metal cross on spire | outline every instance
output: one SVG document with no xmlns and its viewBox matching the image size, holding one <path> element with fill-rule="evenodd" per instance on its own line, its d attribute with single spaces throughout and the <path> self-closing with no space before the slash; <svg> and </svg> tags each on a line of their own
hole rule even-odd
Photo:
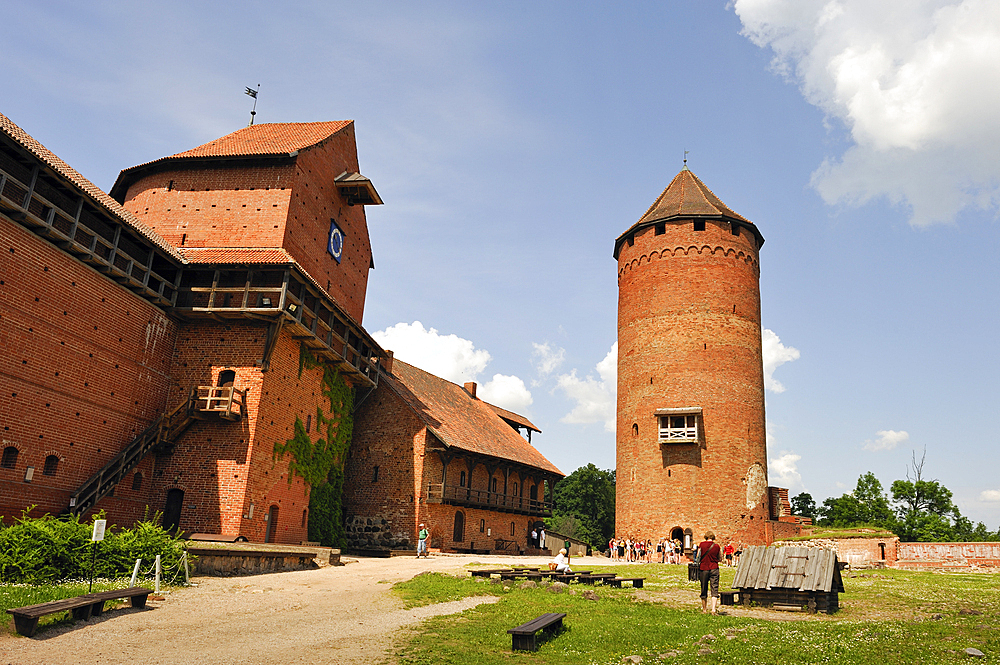
<svg viewBox="0 0 1000 665">
<path fill-rule="evenodd" d="M 256 111 L 255 111 L 257 98 L 260 87 L 259 83 L 256 90 L 246 86 L 245 94 L 250 96 L 254 99 L 253 108 L 250 113 L 251 117 L 250 121 L 248 126 L 252 126 L 254 122 Z"/>
<path fill-rule="evenodd" d="M 687 155 L 688 155 L 690 151 L 684 149 L 683 153 L 684 157 L 683 158 L 683 169 L 681 170 L 688 170 L 687 163 Z"/>
</svg>

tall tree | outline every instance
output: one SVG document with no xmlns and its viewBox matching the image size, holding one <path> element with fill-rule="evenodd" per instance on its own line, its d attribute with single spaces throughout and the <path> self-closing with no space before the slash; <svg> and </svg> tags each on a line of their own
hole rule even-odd
<svg viewBox="0 0 1000 665">
<path fill-rule="evenodd" d="M 615 504 L 615 470 L 599 470 L 595 465 L 589 464 L 579 468 L 555 485 L 553 492 L 553 516 L 546 520 L 547 527 L 560 532 L 559 528 L 574 528 L 576 532 L 564 534 L 589 542 L 592 547 L 603 548 L 614 534 Z"/>
<path fill-rule="evenodd" d="M 872 472 L 867 472 L 858 479 L 857 485 L 853 494 L 860 506 L 860 523 L 891 528 L 893 524 L 893 514 L 882 485 Z"/>
<path fill-rule="evenodd" d="M 806 492 L 802 492 L 791 499 L 792 514 L 815 519 L 817 516 L 817 509 L 815 501 L 811 495 Z"/>
</svg>

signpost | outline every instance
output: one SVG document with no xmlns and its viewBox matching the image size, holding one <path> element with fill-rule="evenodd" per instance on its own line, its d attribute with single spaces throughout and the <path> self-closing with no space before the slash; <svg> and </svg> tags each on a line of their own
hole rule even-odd
<svg viewBox="0 0 1000 665">
<path fill-rule="evenodd" d="M 106 519 L 99 519 L 94 521 L 91 542 L 92 540 L 92 558 L 89 583 L 89 593 L 92 592 L 94 568 L 96 561 L 96 550 L 97 542 L 104 540 L 106 525 Z"/>
</svg>

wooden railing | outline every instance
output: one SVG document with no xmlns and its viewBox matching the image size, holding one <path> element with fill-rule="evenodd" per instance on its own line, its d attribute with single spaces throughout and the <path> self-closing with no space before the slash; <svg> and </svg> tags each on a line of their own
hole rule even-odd
<svg viewBox="0 0 1000 665">
<path fill-rule="evenodd" d="M 246 389 L 241 390 L 231 386 L 200 386 L 195 389 L 195 407 L 199 412 L 216 414 L 225 419 L 232 420 L 237 420 L 246 415 Z"/>
<path fill-rule="evenodd" d="M 551 515 L 552 506 L 551 502 L 532 499 L 520 496 L 513 496 L 495 492 L 464 487 L 440 484 L 428 484 L 426 500 L 433 503 L 446 503 L 474 507 L 485 507 L 507 512 L 513 512 L 537 515 Z"/>
</svg>

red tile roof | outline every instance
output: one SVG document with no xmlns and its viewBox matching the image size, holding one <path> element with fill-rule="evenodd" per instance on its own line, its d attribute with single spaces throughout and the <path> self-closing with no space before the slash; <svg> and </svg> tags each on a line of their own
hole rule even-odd
<svg viewBox="0 0 1000 665">
<path fill-rule="evenodd" d="M 122 223 L 136 231 L 163 251 L 176 259 L 180 259 L 180 255 L 174 247 L 103 191 L 53 153 L 4 115 L 0 113 L 0 132 L 7 136 L 25 150 L 31 153 L 71 185 L 90 197 L 93 203 L 102 208 Z"/>
<path fill-rule="evenodd" d="M 296 263 L 286 250 L 279 248 L 253 247 L 216 247 L 194 248 L 183 247 L 178 250 L 188 264 L 220 263 L 231 264 L 292 264 Z"/>
<path fill-rule="evenodd" d="M 692 172 L 686 168 L 678 173 L 667 187 L 639 220 L 639 224 L 652 222 L 680 216 L 685 217 L 701 216 L 714 217 L 725 217 L 750 224 L 749 220 L 736 213 L 727 206 Z"/>
<path fill-rule="evenodd" d="M 192 149 L 172 155 L 166 159 L 253 156 L 288 154 L 318 144 L 351 124 L 352 120 L 305 123 L 266 123 L 246 127 Z"/>
<path fill-rule="evenodd" d="M 469 395 L 463 387 L 395 359 L 392 374 L 382 379 L 405 400 L 432 433 L 447 446 L 500 459 L 510 460 L 561 476 L 565 475 L 505 422 L 498 415 L 492 406 Z"/>
</svg>

